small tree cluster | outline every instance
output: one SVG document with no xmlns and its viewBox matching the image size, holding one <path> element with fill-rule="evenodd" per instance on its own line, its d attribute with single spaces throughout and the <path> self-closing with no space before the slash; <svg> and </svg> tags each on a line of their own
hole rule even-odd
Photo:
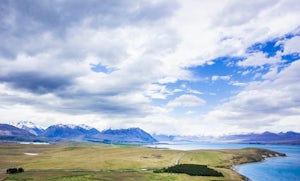
<svg viewBox="0 0 300 181">
<path fill-rule="evenodd" d="M 20 173 L 24 172 L 24 169 L 22 168 L 8 168 L 6 171 L 7 174 L 11 174 Z"/>
<path fill-rule="evenodd" d="M 178 164 L 180 165 L 171 166 L 164 170 L 164 172 L 171 173 L 183 173 L 187 174 L 191 176 L 212 176 L 223 177 L 223 174 L 217 171 L 207 167 L 206 165 L 187 164 Z"/>
</svg>

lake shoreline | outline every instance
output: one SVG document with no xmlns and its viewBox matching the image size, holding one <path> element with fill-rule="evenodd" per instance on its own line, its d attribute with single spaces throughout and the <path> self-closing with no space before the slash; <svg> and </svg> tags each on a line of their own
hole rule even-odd
<svg viewBox="0 0 300 181">
<path fill-rule="evenodd" d="M 257 148 L 244 148 L 247 149 L 256 149 L 258 154 L 257 160 L 250 160 L 243 162 L 238 162 L 237 164 L 233 164 L 231 168 L 230 169 L 238 174 L 246 181 L 251 181 L 251 179 L 244 175 L 239 172 L 237 168 L 245 164 L 253 164 L 261 162 L 266 161 L 269 159 L 275 158 L 286 157 L 286 155 L 285 153 L 281 153 L 267 149 Z"/>
<path fill-rule="evenodd" d="M 274 155 L 274 151 L 268 150 L 266 151 L 270 151 L 270 155 L 269 153 L 268 156 L 264 155 L 263 153 L 262 158 L 262 159 L 258 161 L 252 162 L 248 162 L 235 165 L 233 165 L 232 170 L 243 177 L 245 181 L 251 181 L 251 179 L 244 175 L 239 172 L 239 167 L 246 164 L 254 164 L 265 161 L 269 161 L 267 160 L 270 159 L 275 158 L 286 157 L 286 154 L 284 153 L 275 152 L 275 153 Z"/>
</svg>

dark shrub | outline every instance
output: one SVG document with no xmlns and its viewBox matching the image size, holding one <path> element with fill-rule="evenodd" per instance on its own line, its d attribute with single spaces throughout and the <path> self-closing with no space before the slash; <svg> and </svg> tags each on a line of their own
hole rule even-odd
<svg viewBox="0 0 300 181">
<path fill-rule="evenodd" d="M 11 174 L 20 173 L 24 172 L 24 169 L 22 168 L 8 168 L 6 171 L 7 174 Z"/>
<path fill-rule="evenodd" d="M 18 173 L 20 173 L 24 172 L 24 169 L 22 168 L 18 168 Z"/>
<path fill-rule="evenodd" d="M 18 169 L 16 168 L 10 168 L 6 170 L 6 172 L 7 174 L 11 174 L 18 173 Z"/>
</svg>

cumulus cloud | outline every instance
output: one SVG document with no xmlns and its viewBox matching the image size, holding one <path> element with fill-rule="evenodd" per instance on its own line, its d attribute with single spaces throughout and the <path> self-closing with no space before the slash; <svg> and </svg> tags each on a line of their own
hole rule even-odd
<svg viewBox="0 0 300 181">
<path fill-rule="evenodd" d="M 265 65 L 270 65 L 278 63 L 282 60 L 281 59 L 277 57 L 266 57 L 268 56 L 261 52 L 256 52 L 258 53 L 255 53 L 248 55 L 246 59 L 238 62 L 237 65 L 244 67 L 252 66 L 255 67 L 259 67 Z"/>
<path fill-rule="evenodd" d="M 233 26 L 242 25 L 249 22 L 253 19 L 257 18 L 258 17 L 265 11 L 266 11 L 273 6 L 277 6 L 278 0 L 274 1 L 271 0 L 263 1 L 256 0 L 252 1 L 243 2 L 236 0 L 232 0 L 227 3 L 224 8 L 220 13 L 220 15 L 215 20 L 215 24 L 220 24 L 226 26 Z"/>
<path fill-rule="evenodd" d="M 9 91 L 13 96 L 2 96 L 7 102 L 35 106 L 37 110 L 52 111 L 73 114 L 84 114 L 95 113 L 112 116 L 117 115 L 138 117 L 144 115 L 151 109 L 148 98 L 144 96 L 144 89 L 160 78 L 163 78 L 160 60 L 153 56 L 172 48 L 168 42 L 173 42 L 174 33 L 170 33 L 165 29 L 160 29 L 154 26 L 150 28 L 148 23 L 159 23 L 171 15 L 173 11 L 177 9 L 177 4 L 173 2 L 161 1 L 152 3 L 124 1 L 118 3 L 109 1 L 90 1 L 86 3 L 61 1 L 55 2 L 40 2 L 30 1 L 26 2 L 12 1 L 1 3 L 1 8 L 8 12 L 1 14 L 1 38 L 4 42 L 1 46 L 0 79 L 2 87 L 2 92 Z M 40 98 L 50 95 L 56 100 L 56 105 L 51 105 L 45 100 Z M 95 65 L 104 65 L 109 71 L 95 71 Z M 48 8 L 51 3 L 55 8 Z"/>
<path fill-rule="evenodd" d="M 183 107 L 189 107 L 202 106 L 206 104 L 206 101 L 194 95 L 182 95 L 178 97 L 171 101 L 167 104 L 167 107 L 172 107 L 170 108 L 182 106 Z"/>
<path fill-rule="evenodd" d="M 292 64 L 281 72 L 277 73 L 274 80 L 266 80 L 253 82 L 247 85 L 244 90 L 240 92 L 235 96 L 231 97 L 228 101 L 218 106 L 215 110 L 210 112 L 206 115 L 206 119 L 213 120 L 222 120 L 223 124 L 235 125 L 242 128 L 254 129 L 254 127 L 258 129 L 274 125 L 290 116 L 299 116 L 300 110 L 300 106 L 299 102 L 300 98 L 298 93 L 300 90 L 299 82 L 300 62 L 299 61 L 292 63 Z M 292 123 L 297 120 L 292 120 L 289 124 L 294 124 Z"/>
<path fill-rule="evenodd" d="M 215 75 L 211 77 L 211 80 L 214 81 L 219 80 L 223 80 L 227 81 L 230 80 L 230 76 L 221 76 Z"/>
<path fill-rule="evenodd" d="M 284 54 L 289 54 L 298 53 L 299 55 L 300 51 L 299 45 L 300 43 L 300 36 L 296 36 L 292 38 L 285 41 L 284 44 Z"/>
</svg>

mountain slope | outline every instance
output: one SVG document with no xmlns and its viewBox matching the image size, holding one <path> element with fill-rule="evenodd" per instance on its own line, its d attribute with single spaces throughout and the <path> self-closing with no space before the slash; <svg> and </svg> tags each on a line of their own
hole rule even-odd
<svg viewBox="0 0 300 181">
<path fill-rule="evenodd" d="M 0 124 L 0 140 L 17 141 L 32 141 L 36 139 L 36 136 L 31 133 L 27 131 L 16 127 L 8 124 Z"/>
<path fill-rule="evenodd" d="M 94 128 L 89 128 L 86 126 L 68 125 L 59 124 L 57 125 L 53 125 L 47 128 L 43 134 L 41 136 L 48 138 L 63 139 L 78 139 L 88 136 L 86 135 L 91 135 L 100 133 L 99 131 Z"/>
<path fill-rule="evenodd" d="M 99 134 L 93 135 L 87 138 L 88 140 L 95 141 L 99 141 L 113 143 L 150 143 L 157 142 L 157 140 L 153 138 L 150 134 L 139 128 L 131 128 L 127 129 L 122 129 L 114 130 L 110 129 L 103 131 Z"/>
<path fill-rule="evenodd" d="M 66 140 L 70 139 L 74 140 L 78 140 L 95 141 L 99 142 L 120 143 L 149 143 L 156 142 L 156 141 L 151 135 L 139 128 L 134 128 L 114 130 L 111 129 L 100 132 L 97 129 L 89 127 L 85 125 L 69 125 L 57 124 L 59 125 L 54 125 L 47 128 L 43 134 L 41 136 L 51 139 L 61 140 L 62 139 Z"/>
<path fill-rule="evenodd" d="M 31 122 L 27 121 L 21 121 L 14 125 L 14 126 L 19 128 L 22 129 L 23 129 L 37 136 L 42 134 L 44 131 L 44 129 L 42 127 L 38 126 Z"/>
</svg>

